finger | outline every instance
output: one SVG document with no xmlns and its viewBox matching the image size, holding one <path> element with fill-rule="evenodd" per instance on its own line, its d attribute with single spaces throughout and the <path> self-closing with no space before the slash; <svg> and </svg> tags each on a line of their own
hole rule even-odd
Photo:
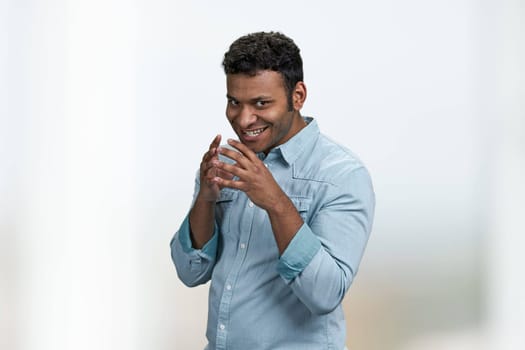
<svg viewBox="0 0 525 350">
<path fill-rule="evenodd" d="M 211 143 L 209 149 L 211 150 L 213 148 L 217 148 L 220 144 L 221 139 L 221 135 L 219 134 L 217 134 Z"/>
<path fill-rule="evenodd" d="M 211 166 L 201 173 L 204 180 L 207 184 L 211 184 L 212 183 L 214 178 L 218 176 L 219 169 L 217 167 L 213 166 Z"/>
<path fill-rule="evenodd" d="M 223 171 L 234 176 L 236 176 L 240 178 L 244 178 L 246 173 L 246 170 L 242 168 L 237 164 L 230 164 L 223 162 L 219 161 L 215 161 L 214 163 L 216 167 L 217 167 L 219 171 Z"/>
<path fill-rule="evenodd" d="M 212 148 L 206 152 L 203 156 L 201 162 L 202 163 L 206 163 L 211 161 L 214 159 L 218 159 L 218 148 Z"/>
<path fill-rule="evenodd" d="M 229 180 L 233 179 L 235 175 L 224 170 L 219 168 L 217 168 L 217 172 L 216 176 L 226 179 L 230 179 Z"/>
<path fill-rule="evenodd" d="M 245 145 L 242 143 L 236 140 L 232 139 L 228 139 L 228 144 L 236 149 L 243 155 L 252 161 L 259 160 L 259 159 L 255 153 Z"/>
<path fill-rule="evenodd" d="M 248 158 L 238 151 L 223 147 L 220 147 L 218 150 L 219 153 L 231 159 L 238 164 L 241 168 L 245 168 L 245 169 L 249 168 L 249 166 L 251 162 Z"/>
<path fill-rule="evenodd" d="M 239 190 L 244 191 L 245 185 L 245 183 L 241 181 L 237 181 L 220 177 L 216 177 L 212 179 L 212 183 L 213 182 L 220 186 L 221 188 L 226 187 Z"/>
<path fill-rule="evenodd" d="M 212 142 L 210 144 L 208 151 L 203 155 L 202 160 L 203 162 L 211 159 L 215 156 L 217 155 L 217 148 L 219 147 L 221 139 L 221 135 L 219 134 L 217 135 L 216 135 Z"/>
<path fill-rule="evenodd" d="M 200 168 L 201 172 L 205 173 L 206 172 L 210 169 L 216 167 L 216 165 L 211 161 L 207 161 L 209 162 L 202 162 L 200 166 Z"/>
<path fill-rule="evenodd" d="M 215 160 L 213 161 L 201 164 L 201 173 L 202 173 L 204 177 L 208 177 L 210 179 L 217 176 L 228 179 L 232 179 L 235 175 L 230 172 L 226 170 L 224 170 L 219 167 L 222 162 L 218 161 L 219 160 Z M 235 164 L 230 165 L 235 168 L 235 167 L 239 167 Z"/>
</svg>

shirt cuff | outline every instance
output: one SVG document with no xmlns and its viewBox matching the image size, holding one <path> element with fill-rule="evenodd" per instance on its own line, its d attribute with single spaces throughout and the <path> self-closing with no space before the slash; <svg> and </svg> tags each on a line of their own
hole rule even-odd
<svg viewBox="0 0 525 350">
<path fill-rule="evenodd" d="M 191 231 L 189 221 L 189 214 L 188 214 L 181 225 L 179 232 L 179 240 L 183 250 L 186 254 L 196 250 L 192 245 L 191 238 L 190 239 Z M 218 228 L 216 223 L 214 223 L 214 231 L 212 236 L 208 242 L 204 245 L 200 251 L 210 257 L 214 257 L 216 256 L 218 241 Z"/>
<path fill-rule="evenodd" d="M 292 280 L 303 271 L 317 253 L 321 247 L 320 241 L 306 224 L 303 224 L 299 230 L 295 235 L 281 256 L 277 265 L 277 269 L 279 273 L 285 280 L 290 281 Z"/>
</svg>

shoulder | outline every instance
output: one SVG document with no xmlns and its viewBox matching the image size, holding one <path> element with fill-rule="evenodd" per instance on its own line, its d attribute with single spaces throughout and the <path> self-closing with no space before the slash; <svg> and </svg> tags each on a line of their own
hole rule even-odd
<svg viewBox="0 0 525 350">
<path fill-rule="evenodd" d="M 349 177 L 362 177 L 369 178 L 369 174 L 365 166 L 359 157 L 347 147 L 340 143 L 323 134 L 319 134 L 311 150 L 302 154 L 294 165 L 294 176 L 298 178 L 308 179 L 316 181 L 325 182 L 334 185 L 345 183 Z"/>
</svg>

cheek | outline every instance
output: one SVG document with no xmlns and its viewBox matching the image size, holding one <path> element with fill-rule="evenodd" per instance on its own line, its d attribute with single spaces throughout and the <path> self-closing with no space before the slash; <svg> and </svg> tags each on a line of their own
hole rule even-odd
<svg viewBox="0 0 525 350">
<path fill-rule="evenodd" d="M 227 108 L 225 114 L 227 119 L 229 123 L 232 123 L 234 119 L 234 115 L 230 109 L 231 108 Z"/>
</svg>

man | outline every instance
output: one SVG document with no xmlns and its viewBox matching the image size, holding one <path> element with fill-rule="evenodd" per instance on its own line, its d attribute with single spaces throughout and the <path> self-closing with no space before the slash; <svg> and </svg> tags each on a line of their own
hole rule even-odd
<svg viewBox="0 0 525 350">
<path fill-rule="evenodd" d="M 180 279 L 189 287 L 210 282 L 207 336 L 209 350 L 221 349 L 242 350 L 284 349 L 288 350 L 329 349 L 343 350 L 345 346 L 345 324 L 341 303 L 356 273 L 371 230 L 375 201 L 370 177 L 362 163 L 348 150 L 320 133 L 316 120 L 301 116 L 300 111 L 307 97 L 299 48 L 284 34 L 259 32 L 240 37 L 231 45 L 223 60 L 227 86 L 227 101 L 226 116 L 240 141 L 228 140 L 226 146 L 220 146 L 221 136 L 217 135 L 203 156 L 196 182 L 192 208 L 171 242 L 171 253 Z"/>
</svg>

